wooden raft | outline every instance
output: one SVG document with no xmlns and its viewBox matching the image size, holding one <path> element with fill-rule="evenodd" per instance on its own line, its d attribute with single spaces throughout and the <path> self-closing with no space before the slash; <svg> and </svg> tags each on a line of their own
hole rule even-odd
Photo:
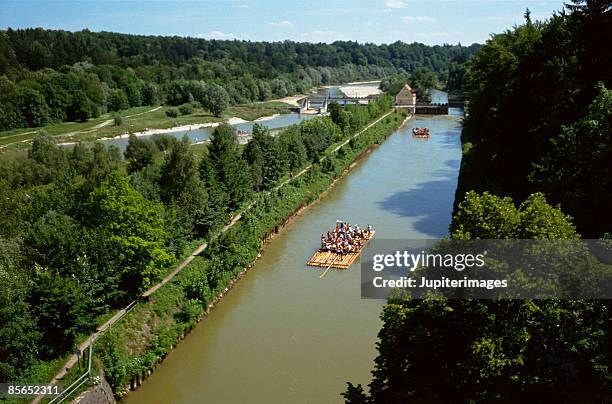
<svg viewBox="0 0 612 404">
<path fill-rule="evenodd" d="M 329 267 L 331 263 L 331 268 L 344 269 L 349 268 L 360 255 L 361 251 L 365 248 L 369 240 L 373 238 L 376 232 L 372 231 L 367 237 L 361 240 L 362 243 L 358 250 L 344 255 L 340 259 L 340 255 L 334 252 L 324 251 L 317 251 L 307 263 L 308 266 Z"/>
</svg>

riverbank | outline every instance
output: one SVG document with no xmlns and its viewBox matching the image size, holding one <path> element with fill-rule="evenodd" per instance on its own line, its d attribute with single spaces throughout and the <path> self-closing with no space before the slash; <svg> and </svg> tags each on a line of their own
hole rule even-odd
<svg viewBox="0 0 612 404">
<path fill-rule="evenodd" d="M 392 114 L 356 138 L 341 156 L 328 157 L 333 165 L 325 164 L 326 168 L 318 164 L 298 175 L 284 187 L 271 194 L 261 197 L 251 212 L 232 229 L 232 246 L 241 245 L 245 248 L 250 244 L 252 249 L 244 258 L 245 266 L 235 267 L 223 274 L 214 291 L 206 290 L 205 310 L 194 314 L 190 309 L 190 283 L 192 279 L 210 270 L 210 261 L 203 257 L 198 257 L 174 280 L 163 287 L 147 301 L 135 309 L 125 320 L 101 339 L 100 344 L 109 380 L 116 394 L 120 396 L 138 385 L 182 338 L 204 317 L 251 267 L 253 259 L 258 259 L 261 247 L 261 241 L 255 245 L 249 234 L 256 234 L 259 240 L 268 240 L 307 206 L 319 198 L 350 167 L 352 163 L 376 142 L 380 142 L 397 128 L 404 119 L 398 114 Z"/>
<path fill-rule="evenodd" d="M 166 134 L 180 132 L 189 132 L 206 128 L 213 128 L 217 127 L 223 122 L 220 121 L 216 122 L 211 122 L 190 124 L 174 126 L 167 128 L 158 128 L 146 129 L 142 131 L 125 133 L 111 137 L 103 137 L 95 139 L 97 141 L 109 141 L 126 139 L 133 135 L 138 137 L 149 136 L 160 134 Z M 231 117 L 224 122 L 231 125 L 238 125 L 250 122 L 238 117 Z M 282 114 L 272 114 L 272 115 L 261 117 L 254 120 L 253 122 L 261 122 L 273 119 L 281 115 Z M 63 142 L 57 144 L 61 146 L 69 146 L 74 145 L 78 142 Z M 201 141 L 195 142 L 192 144 L 199 144 L 207 142 L 205 141 Z"/>
<path fill-rule="evenodd" d="M 122 116 L 123 122 L 118 126 L 114 125 L 109 113 L 105 115 L 103 120 L 98 119 L 83 123 L 66 122 L 37 129 L 32 131 L 0 134 L 0 158 L 9 159 L 15 154 L 29 148 L 33 138 L 39 130 L 45 130 L 55 138 L 59 145 L 67 146 L 82 142 L 104 141 L 126 139 L 133 133 L 137 136 L 147 136 L 177 132 L 186 132 L 206 128 L 215 127 L 226 121 L 229 125 L 237 125 L 249 122 L 256 122 L 269 120 L 280 115 L 290 113 L 290 105 L 285 103 L 265 102 L 260 105 L 252 104 L 228 107 L 225 119 L 215 117 L 203 109 L 196 109 L 192 114 L 179 116 L 174 118 L 166 115 L 165 111 L 172 107 L 160 106 L 142 111 L 141 107 L 135 109 L 127 110 L 130 114 Z"/>
<path fill-rule="evenodd" d="M 114 113 L 110 112 L 84 122 L 63 122 L 34 129 L 30 128 L 16 129 L 0 133 L 0 159 L 9 160 L 24 155 L 24 150 L 29 150 L 33 138 L 39 130 L 44 130 L 57 139 L 58 143 L 64 145 L 71 145 L 81 142 L 92 142 L 97 140 L 122 139 L 129 137 L 129 133 L 134 133 L 138 136 L 145 136 L 157 133 L 169 133 L 182 130 L 187 131 L 205 127 L 205 125 L 218 125 L 223 121 L 201 108 L 196 108 L 192 114 L 173 117 L 166 116 L 166 111 L 175 107 L 160 105 L 153 107 L 137 107 Z M 303 93 L 278 99 L 232 106 L 228 107 L 225 116 L 230 116 L 233 120 L 241 119 L 240 123 L 271 119 L 272 116 L 289 113 L 291 108 L 299 107 L 299 100 L 307 96 Z M 343 84 L 318 86 L 311 89 L 310 94 L 323 89 L 344 86 L 355 86 L 371 84 L 380 81 L 365 81 Z M 123 118 L 123 123 L 117 127 L 113 124 L 116 113 Z"/>
</svg>

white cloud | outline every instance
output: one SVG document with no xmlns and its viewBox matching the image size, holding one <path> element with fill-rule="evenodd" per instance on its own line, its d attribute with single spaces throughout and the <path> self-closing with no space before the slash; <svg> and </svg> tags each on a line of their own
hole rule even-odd
<svg viewBox="0 0 612 404">
<path fill-rule="evenodd" d="M 348 40 L 349 38 L 343 33 L 334 31 L 320 30 L 315 30 L 300 34 L 300 38 L 308 42 L 323 42 L 330 43 L 337 40 Z"/>
<path fill-rule="evenodd" d="M 463 32 L 459 31 L 433 31 L 435 32 L 421 33 L 423 32 L 413 34 L 414 37 L 426 39 L 432 39 L 451 38 L 463 37 Z"/>
<path fill-rule="evenodd" d="M 289 27 L 293 26 L 293 24 L 292 22 L 287 20 L 283 20 L 283 21 L 276 22 L 272 22 L 268 23 L 269 26 L 278 27 Z"/>
<path fill-rule="evenodd" d="M 399 9 L 406 8 L 406 1 L 400 0 L 385 0 L 384 3 L 385 7 L 391 9 Z"/>
<path fill-rule="evenodd" d="M 205 34 L 197 34 L 196 36 L 201 38 L 212 39 L 226 40 L 229 39 L 239 39 L 239 36 L 233 33 L 225 33 L 221 31 L 212 31 Z"/>
<path fill-rule="evenodd" d="M 401 18 L 403 22 L 408 24 L 415 23 L 432 23 L 436 21 L 436 19 L 428 16 L 405 16 Z"/>
</svg>

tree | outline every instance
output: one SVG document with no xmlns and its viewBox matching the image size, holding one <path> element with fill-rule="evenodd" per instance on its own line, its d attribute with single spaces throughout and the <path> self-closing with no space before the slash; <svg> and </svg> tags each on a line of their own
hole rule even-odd
<svg viewBox="0 0 612 404">
<path fill-rule="evenodd" d="M 66 156 L 64 150 L 57 146 L 54 138 L 49 135 L 46 131 L 40 130 L 35 136 L 32 143 L 32 147 L 28 152 L 28 158 L 32 163 L 33 172 L 30 180 L 32 184 L 42 184 L 50 182 L 62 175 L 68 174 L 68 166 Z"/>
<path fill-rule="evenodd" d="M 336 101 L 329 103 L 328 107 L 328 111 L 330 115 L 330 117 L 335 124 L 340 126 L 340 114 L 342 110 L 342 108 Z"/>
<path fill-rule="evenodd" d="M 287 168 L 289 171 L 294 172 L 303 167 L 307 161 L 307 152 L 298 129 L 288 129 L 279 135 L 279 146 L 281 150 L 281 155 L 283 156 L 283 160 L 288 163 Z"/>
<path fill-rule="evenodd" d="M 182 115 L 189 115 L 193 113 L 193 106 L 190 104 L 184 104 L 179 107 L 179 111 L 181 114 Z"/>
<path fill-rule="evenodd" d="M 609 312 L 605 304 L 591 301 L 519 300 L 494 301 L 426 299 L 417 301 L 403 300 L 392 301 L 384 308 L 381 316 L 384 325 L 380 333 L 379 353 L 368 397 L 359 387 L 350 386 L 344 395 L 350 403 L 444 402 L 448 400 L 466 402 L 510 401 L 548 402 L 552 399 L 560 402 L 575 401 L 600 402 L 605 400 L 610 383 L 606 378 L 605 350 Z"/>
<path fill-rule="evenodd" d="M 208 159 L 218 182 L 229 196 L 230 200 L 230 208 L 234 209 L 246 198 L 250 191 L 251 187 L 248 165 L 241 155 L 238 143 L 237 138 L 232 127 L 226 124 L 222 124 L 216 128 L 212 135 L 209 150 Z"/>
<path fill-rule="evenodd" d="M 606 96 L 597 82 L 610 83 L 612 75 L 608 67 L 612 61 L 610 54 L 593 41 L 593 37 L 612 38 L 611 19 L 607 2 L 578 1 L 545 22 L 532 21 L 528 14 L 524 23 L 506 32 L 493 36 L 467 64 L 467 86 L 470 104 L 470 113 L 465 122 L 462 141 L 469 144 L 469 152 L 462 161 L 462 170 L 458 184 L 458 196 L 472 189 L 479 191 L 490 189 L 520 200 L 539 190 L 544 190 L 553 203 L 559 203 L 575 218 L 578 229 L 587 237 L 597 237 L 610 226 L 612 216 L 602 203 L 610 192 L 610 182 L 604 179 L 607 173 L 603 163 L 609 138 L 609 125 L 605 125 L 606 115 L 597 113 L 593 104 L 604 103 L 600 109 L 603 113 Z M 587 121 L 593 124 L 589 130 Z"/>
<path fill-rule="evenodd" d="M 81 244 L 82 234 L 80 226 L 71 217 L 49 209 L 39 220 L 34 223 L 24 237 L 23 248 L 23 258 L 28 267 L 32 268 L 38 265 L 60 275 L 78 277 L 82 268 L 79 261 L 84 252 Z"/>
<path fill-rule="evenodd" d="M 48 121 L 48 108 L 43 95 L 37 91 L 29 88 L 18 87 L 16 95 L 17 98 L 16 103 L 19 112 L 27 124 L 27 126 L 34 127 L 39 127 L 45 125 Z"/>
<path fill-rule="evenodd" d="M 252 132 L 253 138 L 246 147 L 244 152 L 246 161 L 251 165 L 254 174 L 253 185 L 259 181 L 264 189 L 269 189 L 285 171 L 284 162 L 280 155 L 279 145 L 269 133 L 267 128 L 259 124 L 254 124 Z"/>
<path fill-rule="evenodd" d="M 567 126 L 562 126 L 560 135 L 550 140 L 552 148 L 536 166 L 529 179 L 562 203 L 567 212 L 571 213 L 585 227 L 589 230 L 589 234 L 602 234 L 612 228 L 612 218 L 608 206 L 612 196 L 612 168 L 610 163 L 612 159 L 612 92 L 599 82 L 597 95 L 589 107 L 585 116 L 576 122 Z"/>
<path fill-rule="evenodd" d="M 211 84 L 206 86 L 206 94 L 205 98 L 202 103 L 204 107 L 216 116 L 220 117 L 223 111 L 227 108 L 229 101 L 229 97 L 227 93 L 224 88 L 216 84 Z"/>
<path fill-rule="evenodd" d="M 111 111 L 118 111 L 129 108 L 128 100 L 127 96 L 123 90 L 119 89 L 113 89 L 110 94 L 108 108 Z"/>
<path fill-rule="evenodd" d="M 91 101 L 87 96 L 85 92 L 81 90 L 76 90 L 72 97 L 72 104 L 68 114 L 69 119 L 82 122 L 86 122 L 92 115 L 92 108 L 94 108 Z"/>
<path fill-rule="evenodd" d="M 517 208 L 510 197 L 501 197 L 485 192 L 481 195 L 471 190 L 466 195 L 463 201 L 459 204 L 451 225 L 451 233 L 454 238 L 467 239 L 574 239 L 578 237 L 576 230 L 569 217 L 562 212 L 559 206 L 553 207 L 547 203 L 545 196 L 541 193 L 532 194 Z"/>
<path fill-rule="evenodd" d="M 196 233 L 202 235 L 206 234 L 209 229 L 208 224 L 205 219 L 207 206 L 207 195 L 205 187 L 199 176 L 198 166 L 194 155 L 190 147 L 190 141 L 186 135 L 181 142 L 175 143 L 166 157 L 160 171 L 160 192 L 162 199 L 166 204 L 175 203 L 178 209 L 184 211 L 187 216 L 191 218 L 192 226 L 195 226 Z"/>
<path fill-rule="evenodd" d="M 300 126 L 300 130 L 303 141 L 308 157 L 311 161 L 315 161 L 320 158 L 327 147 L 334 141 L 339 140 L 338 127 L 328 118 L 324 118 L 322 119 L 314 119 L 303 122 Z"/>
<path fill-rule="evenodd" d="M 152 163 L 153 159 L 154 146 L 151 141 L 142 139 L 133 134 L 130 134 L 127 147 L 123 155 L 128 162 L 127 172 L 130 173 L 141 170 L 145 167 Z"/>
<path fill-rule="evenodd" d="M 120 161 L 120 154 L 115 154 L 113 151 L 112 146 L 108 148 L 102 143 L 96 142 L 92 149 L 91 160 L 87 167 L 87 171 L 85 172 L 86 182 L 85 186 L 87 193 L 101 184 L 104 179 L 114 170 L 117 169 Z"/>
<path fill-rule="evenodd" d="M 144 82 L 141 89 L 142 99 L 142 105 L 154 105 L 158 103 L 159 99 L 159 90 L 157 86 L 153 83 L 149 82 Z"/>
<path fill-rule="evenodd" d="M 258 143 L 251 140 L 245 147 L 243 154 L 250 167 L 252 176 L 252 181 L 253 188 L 258 190 L 261 189 L 262 179 L 263 181 L 264 159 L 263 154 L 261 149 Z"/>
<path fill-rule="evenodd" d="M 45 131 L 41 129 L 35 136 L 32 143 L 32 147 L 28 152 L 28 157 L 38 163 L 43 164 L 48 167 L 54 167 L 56 168 L 64 163 L 65 156 L 62 149 L 57 146 L 54 138 Z"/>
<path fill-rule="evenodd" d="M 218 180 L 216 171 L 211 162 L 208 153 L 201 156 L 199 167 L 200 176 L 206 188 L 208 197 L 208 204 L 204 218 L 202 220 L 206 227 L 211 229 L 225 223 L 227 218 L 227 213 L 229 202 L 229 197 Z"/>
<path fill-rule="evenodd" d="M 537 402 L 560 401 L 601 402 L 610 388 L 609 367 L 605 354 L 609 336 L 609 304 L 604 301 L 574 300 L 505 300 L 451 299 L 432 297 L 420 300 L 392 296 L 382 312 L 383 327 L 379 334 L 379 351 L 368 396 L 360 386 L 349 385 L 344 397 L 351 403 L 441 402 L 445 401 L 478 402 L 498 401 L 509 402 Z M 470 191 L 457 208 L 451 229 L 453 238 L 534 238 L 541 239 L 578 238 L 570 218 L 548 204 L 542 194 L 533 194 L 516 209 L 510 198 L 502 198 L 486 193 L 482 196 Z"/>
<path fill-rule="evenodd" d="M 35 276 L 36 287 L 29 297 L 33 312 L 37 320 L 38 326 L 42 332 L 41 343 L 41 356 L 47 358 L 57 357 L 69 351 L 74 345 L 76 336 L 83 330 L 82 325 L 89 323 L 94 319 L 87 313 L 87 301 L 82 299 L 83 293 L 76 280 L 41 270 Z"/>
<path fill-rule="evenodd" d="M 39 356 L 40 338 L 41 334 L 32 315 L 32 309 L 27 300 L 29 280 L 24 270 L 18 266 L 19 256 L 19 244 L 0 237 L 0 380 L 7 382 L 16 381 L 21 373 L 35 362 Z"/>
<path fill-rule="evenodd" d="M 171 257 L 163 248 L 165 238 L 163 218 L 163 209 L 161 205 L 145 199 L 130 186 L 127 176 L 118 171 L 113 171 L 107 177 L 90 195 L 88 207 L 89 219 L 93 232 L 101 235 L 108 240 L 109 245 L 117 258 L 113 265 L 116 271 L 120 271 L 123 288 L 134 293 L 150 286 L 171 261 Z"/>
</svg>

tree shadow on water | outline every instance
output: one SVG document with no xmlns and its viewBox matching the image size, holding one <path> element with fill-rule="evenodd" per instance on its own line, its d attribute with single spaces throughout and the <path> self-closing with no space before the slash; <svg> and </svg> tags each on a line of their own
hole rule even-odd
<svg viewBox="0 0 612 404">
<path fill-rule="evenodd" d="M 397 192 L 378 202 L 379 207 L 400 217 L 416 218 L 414 229 L 430 237 L 435 238 L 447 235 L 452 213 L 456 183 L 456 170 L 444 170 L 438 173 L 437 179 L 420 183 L 410 189 Z M 459 164 L 451 159 L 446 165 Z"/>
</svg>

